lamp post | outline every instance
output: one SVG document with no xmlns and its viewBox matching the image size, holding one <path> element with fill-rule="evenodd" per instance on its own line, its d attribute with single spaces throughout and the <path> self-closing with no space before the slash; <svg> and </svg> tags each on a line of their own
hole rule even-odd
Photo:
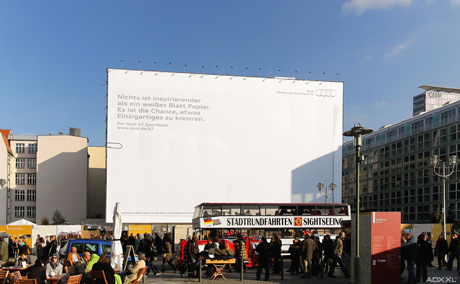
<svg viewBox="0 0 460 284">
<path fill-rule="evenodd" d="M 319 193 L 323 196 L 325 197 L 325 203 L 327 203 L 327 198 L 331 196 L 328 193 L 328 187 L 324 187 L 324 185 L 323 183 L 318 183 L 317 186 L 319 190 Z M 330 189 L 333 196 L 333 192 L 336 186 L 336 184 L 335 183 L 331 183 L 329 186 Z M 324 188 L 325 188 L 325 194 L 323 195 L 322 190 Z"/>
<path fill-rule="evenodd" d="M 447 165 L 445 161 L 441 161 L 437 155 L 433 155 L 430 159 L 430 164 L 433 168 L 434 172 L 437 176 L 442 178 L 443 182 L 442 192 L 443 200 L 442 214 L 443 216 L 443 234 L 445 239 L 447 238 L 446 231 L 446 182 L 448 177 L 453 174 L 456 168 L 458 161 L 456 156 L 450 156 L 448 163 Z"/>
<path fill-rule="evenodd" d="M 356 255 L 354 259 L 354 284 L 361 284 L 361 263 L 359 253 L 359 214 L 360 210 L 359 189 L 359 181 L 360 163 L 365 159 L 361 155 L 360 150 L 362 146 L 362 135 L 370 134 L 374 130 L 365 128 L 358 122 L 356 122 L 351 130 L 344 132 L 343 135 L 349 137 L 353 137 L 353 144 L 355 148 L 356 156 L 356 220 L 355 241 L 356 249 Z"/>
</svg>

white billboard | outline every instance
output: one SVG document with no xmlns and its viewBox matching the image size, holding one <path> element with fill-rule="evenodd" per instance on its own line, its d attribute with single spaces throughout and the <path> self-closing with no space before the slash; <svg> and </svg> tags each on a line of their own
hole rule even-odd
<svg viewBox="0 0 460 284">
<path fill-rule="evenodd" d="M 276 78 L 269 78 L 108 69 L 107 128 L 107 221 L 111 222 L 114 203 L 121 202 L 123 210 L 123 221 L 127 223 L 191 223 L 194 205 L 204 202 L 325 202 L 315 186 L 319 182 L 337 184 L 334 197 L 336 202 L 341 202 L 341 150 L 343 126 L 343 82 L 310 81 Z M 328 202 L 335 200 L 329 196 Z"/>
</svg>

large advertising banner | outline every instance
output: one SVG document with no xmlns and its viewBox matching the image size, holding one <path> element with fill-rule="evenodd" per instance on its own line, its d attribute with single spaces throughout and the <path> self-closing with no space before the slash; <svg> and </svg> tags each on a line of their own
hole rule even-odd
<svg viewBox="0 0 460 284">
<path fill-rule="evenodd" d="M 108 69 L 107 128 L 107 221 L 111 222 L 115 202 L 121 202 L 123 210 L 123 222 L 140 223 L 191 223 L 194 206 L 203 202 L 324 202 L 316 187 L 319 182 L 337 184 L 334 197 L 327 200 L 341 202 L 341 150 L 343 127 L 343 83 L 286 79 L 129 70 Z"/>
</svg>

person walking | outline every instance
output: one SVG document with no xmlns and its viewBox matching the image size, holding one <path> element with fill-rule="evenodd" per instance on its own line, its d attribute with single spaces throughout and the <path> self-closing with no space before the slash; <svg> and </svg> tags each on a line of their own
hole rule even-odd
<svg viewBox="0 0 460 284">
<path fill-rule="evenodd" d="M 177 267 L 174 265 L 172 257 L 172 247 L 171 245 L 167 240 L 164 245 L 164 249 L 165 253 L 163 253 L 163 256 L 162 271 L 160 272 L 164 273 L 166 268 L 165 266 L 167 262 L 173 270 L 175 274 L 176 271 L 177 273 Z"/>
<path fill-rule="evenodd" d="M 434 250 L 434 241 L 432 237 L 432 233 L 430 232 L 428 232 L 426 241 L 430 244 L 430 260 L 428 264 L 428 267 L 434 267 L 434 264 L 433 266 L 432 262 L 434 259 L 433 248 Z"/>
<path fill-rule="evenodd" d="M 416 282 L 422 282 L 420 281 L 426 282 L 427 278 L 428 278 L 427 271 L 428 264 L 431 262 L 431 258 L 432 254 L 431 246 L 427 241 L 427 236 L 424 234 L 420 234 L 417 239 L 417 246 L 418 254 L 417 252 L 416 271 Z"/>
<path fill-rule="evenodd" d="M 435 255 L 437 256 L 438 260 L 438 266 L 437 270 L 441 270 L 442 268 L 442 264 L 443 262 L 445 266 L 448 267 L 448 263 L 446 262 L 445 257 L 448 252 L 448 244 L 444 237 L 445 236 L 441 234 L 436 242 L 435 251 Z"/>
<path fill-rule="evenodd" d="M 316 246 L 315 242 L 311 237 L 309 233 L 307 233 L 304 240 L 301 245 L 301 255 L 303 262 L 303 274 L 300 278 L 310 278 L 312 273 L 312 265 L 313 255 L 316 248 Z"/>
<path fill-rule="evenodd" d="M 262 242 L 257 245 L 256 250 L 259 254 L 259 259 L 257 271 L 256 276 L 257 280 L 260 280 L 261 272 L 262 274 L 262 269 L 265 269 L 265 281 L 269 281 L 270 271 L 270 255 L 272 250 L 272 246 L 268 243 L 265 237 L 262 237 L 261 241 Z"/>
<path fill-rule="evenodd" d="M 340 232 L 335 241 L 333 249 L 334 255 L 334 260 L 329 271 L 328 276 L 331 277 L 335 278 L 336 276 L 332 275 L 334 274 L 334 269 L 337 263 L 338 263 L 341 268 L 341 269 L 345 276 L 345 278 L 349 278 L 350 276 L 348 272 L 342 259 L 343 251 L 343 239 L 345 238 L 345 234 L 344 232 Z"/>
<path fill-rule="evenodd" d="M 458 239 L 458 235 L 457 233 L 453 233 L 451 236 L 451 241 L 448 250 L 449 255 L 448 260 L 448 268 L 447 266 L 446 270 L 452 270 L 454 259 L 457 259 L 457 269 L 458 267 L 458 254 L 457 254 L 459 242 Z"/>
<path fill-rule="evenodd" d="M 273 268 L 273 272 L 274 274 L 278 274 L 280 273 L 282 268 L 281 265 L 281 257 L 282 243 L 278 235 L 276 233 L 272 238 L 271 242 L 273 251 L 272 250 L 273 261 L 274 259 Z"/>
<path fill-rule="evenodd" d="M 300 241 L 298 238 L 294 239 L 292 246 L 291 244 L 288 251 L 290 253 L 291 261 L 291 266 L 289 270 L 287 271 L 290 272 L 292 274 L 296 274 L 296 276 L 299 272 L 300 262 L 301 246 Z"/>
<path fill-rule="evenodd" d="M 327 273 L 330 268 L 334 257 L 333 252 L 333 245 L 334 243 L 330 237 L 330 235 L 328 234 L 324 236 L 323 241 L 324 259 L 323 257 L 322 268 L 324 273 Z"/>
<path fill-rule="evenodd" d="M 417 242 L 414 237 L 410 233 L 406 233 L 402 239 L 403 241 L 401 245 L 403 248 L 405 252 L 405 256 L 407 263 L 407 268 L 409 276 L 409 278 L 407 282 L 409 284 L 414 284 L 415 282 L 415 276 L 414 265 L 417 259 Z"/>
</svg>

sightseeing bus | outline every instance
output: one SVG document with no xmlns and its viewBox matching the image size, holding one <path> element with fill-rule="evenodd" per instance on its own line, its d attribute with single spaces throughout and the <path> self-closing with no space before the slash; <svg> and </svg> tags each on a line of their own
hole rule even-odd
<svg viewBox="0 0 460 284">
<path fill-rule="evenodd" d="M 250 267 L 257 256 L 254 249 L 260 237 L 265 236 L 268 240 L 276 234 L 282 239 L 282 253 L 286 256 L 289 246 L 293 243 L 293 239 L 297 236 L 303 237 L 308 233 L 317 235 L 321 238 L 328 233 L 332 238 L 351 222 L 350 205 L 339 203 L 203 203 L 196 206 L 192 222 L 194 233 L 201 241 L 210 236 L 231 241 L 240 234 L 245 236 L 248 259 L 244 260 Z"/>
</svg>

